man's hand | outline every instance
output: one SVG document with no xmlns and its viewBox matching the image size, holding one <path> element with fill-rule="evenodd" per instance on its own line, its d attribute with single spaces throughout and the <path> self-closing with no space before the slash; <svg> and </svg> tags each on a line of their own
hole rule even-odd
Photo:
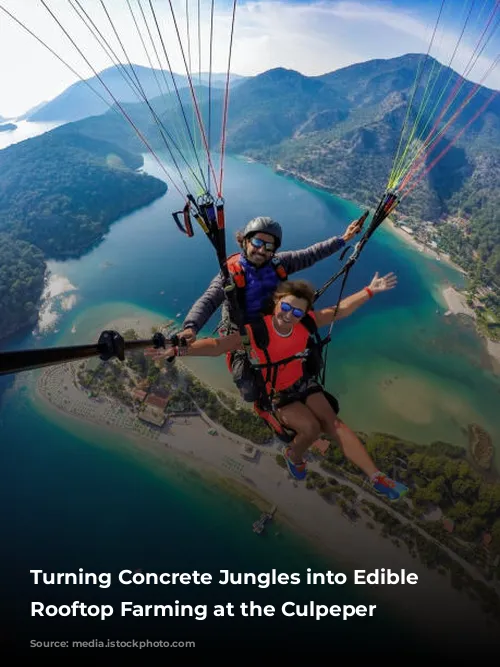
<svg viewBox="0 0 500 667">
<path fill-rule="evenodd" d="M 342 237 L 345 242 L 349 241 L 352 238 L 360 232 L 366 219 L 367 215 L 365 214 L 358 219 L 350 223 Z"/>
<path fill-rule="evenodd" d="M 377 272 L 371 282 L 369 288 L 374 294 L 382 292 L 387 291 L 396 287 L 397 283 L 397 279 L 396 275 L 392 272 L 381 278 L 380 279 Z"/>
<path fill-rule="evenodd" d="M 189 328 L 188 328 L 178 334 L 178 338 L 183 338 L 186 342 L 188 346 L 192 344 L 196 339 L 196 333 L 193 329 Z"/>
</svg>

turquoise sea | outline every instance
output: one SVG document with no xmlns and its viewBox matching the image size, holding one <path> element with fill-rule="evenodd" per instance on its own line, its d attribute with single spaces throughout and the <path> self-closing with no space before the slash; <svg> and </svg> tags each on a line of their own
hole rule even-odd
<svg viewBox="0 0 500 667">
<path fill-rule="evenodd" d="M 272 619 L 209 619 L 205 621 L 170 619 L 139 619 L 77 622 L 73 619 L 29 619 L 29 604 L 34 600 L 63 604 L 73 600 L 119 604 L 120 600 L 168 604 L 174 600 L 194 604 L 250 601 L 278 606 L 286 600 L 368 604 L 371 596 L 353 586 L 322 588 L 277 586 L 265 590 L 254 587 L 124 587 L 117 584 L 109 589 L 34 586 L 28 570 L 41 569 L 49 572 L 142 570 L 147 571 L 207 571 L 216 574 L 221 568 L 239 572 L 280 571 L 305 573 L 306 568 L 335 570 L 335 563 L 322 561 L 307 544 L 280 525 L 262 540 L 250 531 L 258 510 L 242 500 L 232 498 L 177 464 L 158 470 L 145 454 L 136 453 L 119 437 L 73 421 L 42 406 L 32 391 L 38 371 L 20 374 L 4 396 L 0 413 L 1 473 L 0 498 L 6 515 L 3 527 L 2 610 L 5 624 L 14 623 L 22 638 L 67 636 L 150 637 L 174 640 L 199 638 L 211 643 L 224 637 L 251 643 L 302 633 L 311 641 L 332 640 L 332 652 L 358 647 L 359 632 L 367 643 L 376 642 L 390 627 L 395 641 L 410 646 L 417 631 L 404 622 L 397 611 L 385 605 L 376 618 L 342 622 Z M 339 398 L 344 419 L 357 429 L 390 431 L 423 443 L 439 439 L 465 445 L 464 426 L 477 420 L 493 435 L 499 461 L 500 423 L 498 412 L 499 378 L 494 376 L 483 345 L 472 329 L 444 317 L 438 286 L 447 280 L 460 286 L 461 277 L 453 269 L 420 255 L 382 228 L 369 243 L 350 275 L 347 294 L 368 283 L 375 271 L 398 273 L 399 286 L 336 327 L 329 355 L 328 385 Z M 200 231 L 191 240 L 177 232 L 170 213 L 181 204 L 173 190 L 163 198 L 115 223 L 102 243 L 79 260 L 50 263 L 51 285 L 62 291 L 48 298 L 42 329 L 8 342 L 11 348 L 95 342 L 103 327 L 116 317 L 146 314 L 180 320 L 218 269 L 212 247 Z M 286 248 L 298 248 L 341 232 L 359 212 L 355 206 L 274 174 L 264 166 L 230 158 L 226 163 L 225 192 L 230 251 L 237 249 L 232 235 L 256 214 L 271 215 L 283 223 Z M 214 384 L 232 388 L 219 360 L 195 361 L 198 373 Z M 302 274 L 318 286 L 340 267 L 338 254 Z M 330 290 L 321 303 L 334 303 L 337 289 Z M 157 167 L 146 158 L 146 170 L 157 175 Z M 209 333 L 218 321 L 214 318 L 206 328 Z M 419 637 L 421 650 L 429 646 Z"/>
</svg>

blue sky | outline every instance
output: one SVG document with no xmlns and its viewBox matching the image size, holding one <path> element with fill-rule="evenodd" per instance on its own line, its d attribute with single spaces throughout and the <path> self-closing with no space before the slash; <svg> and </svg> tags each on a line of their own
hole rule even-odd
<svg viewBox="0 0 500 667">
<path fill-rule="evenodd" d="M 391 58 L 407 53 L 426 53 L 442 0 L 401 0 L 390 2 L 383 0 L 268 0 L 240 1 L 237 7 L 231 71 L 245 75 L 253 75 L 277 66 L 298 70 L 307 75 L 316 75 L 375 58 Z M 0 14 L 0 115 L 14 117 L 39 103 L 53 98 L 79 79 L 1 11 Z M 446 0 L 431 52 L 440 62 L 449 63 L 468 12 L 472 9 L 467 29 L 451 66 L 463 74 L 498 0 Z M 0 4 L 11 12 L 46 42 L 84 78 L 92 76 L 92 71 L 70 43 L 39 0 L 0 0 Z M 99 71 L 112 64 L 73 9 L 76 0 L 45 0 L 48 5 L 78 43 L 93 66 Z M 104 0 L 133 62 L 148 65 L 147 58 L 132 20 L 127 0 Z M 213 71 L 226 71 L 232 4 L 231 0 L 215 0 L 216 10 L 213 49 Z M 168 0 L 154 0 L 153 4 L 166 42 L 170 45 L 169 56 L 173 69 L 181 73 L 185 71 L 172 20 Z M 480 82 L 500 52 L 500 26 L 468 74 L 469 79 Z M 119 49 L 99 0 L 84 0 L 83 6 L 105 35 Z M 209 0 L 201 0 L 202 69 L 208 70 Z M 193 70 L 197 70 L 197 0 L 189 0 Z M 172 0 L 186 51 L 186 0 Z M 500 89 L 500 66 L 496 66 L 484 81 L 485 86 Z M 140 20 L 139 1 L 148 14 L 148 0 L 129 0 L 136 17 Z M 482 45 L 499 21 L 500 7 L 483 39 Z"/>
</svg>

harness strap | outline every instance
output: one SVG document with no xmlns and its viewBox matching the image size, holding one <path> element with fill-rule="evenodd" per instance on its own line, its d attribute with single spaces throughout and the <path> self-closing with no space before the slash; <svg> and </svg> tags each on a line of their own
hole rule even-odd
<svg viewBox="0 0 500 667">
<path fill-rule="evenodd" d="M 308 351 L 299 353 L 277 361 L 269 361 L 265 363 L 252 363 L 253 367 L 257 369 L 272 367 L 278 367 L 281 365 L 286 365 L 294 360 L 304 358 L 308 356 Z M 267 359 L 268 357 L 267 349 L 263 351 Z"/>
<path fill-rule="evenodd" d="M 231 258 L 229 258 L 228 263 L 228 267 L 229 271 L 232 276 L 237 288 L 244 289 L 246 284 L 246 277 L 240 262 L 236 260 L 231 261 Z"/>
<path fill-rule="evenodd" d="M 272 364 L 271 359 L 266 346 L 263 350 L 264 354 L 266 358 L 267 364 L 264 364 L 263 367 L 266 368 L 266 376 L 264 379 L 265 384 L 269 383 L 267 382 L 272 382 L 272 378 L 271 373 Z"/>
</svg>

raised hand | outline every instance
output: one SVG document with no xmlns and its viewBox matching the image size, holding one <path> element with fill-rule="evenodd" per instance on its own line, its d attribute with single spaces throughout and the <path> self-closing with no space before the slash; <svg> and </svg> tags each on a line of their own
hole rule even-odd
<svg viewBox="0 0 500 667">
<path fill-rule="evenodd" d="M 377 271 L 370 284 L 369 289 L 374 293 L 378 293 L 382 292 L 387 291 L 396 287 L 397 283 L 397 279 L 396 275 L 392 272 L 380 278 Z"/>
<path fill-rule="evenodd" d="M 364 221 L 363 215 L 362 218 L 352 221 L 346 229 L 342 237 L 346 242 L 353 238 L 357 234 L 361 231 Z"/>
</svg>

